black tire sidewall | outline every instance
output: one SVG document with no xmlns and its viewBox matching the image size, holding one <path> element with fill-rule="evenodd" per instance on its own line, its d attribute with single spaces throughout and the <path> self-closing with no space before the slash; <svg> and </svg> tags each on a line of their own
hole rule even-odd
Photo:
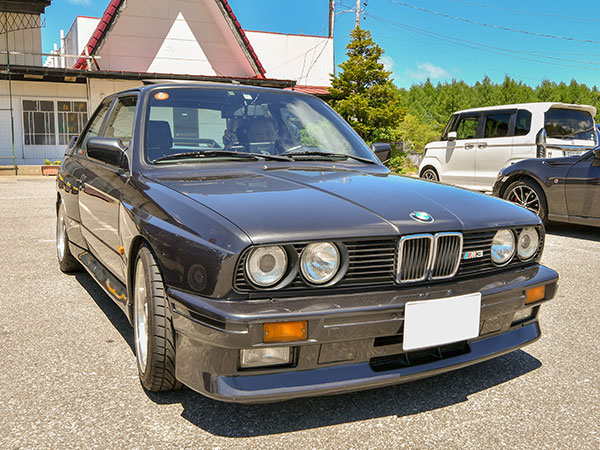
<svg viewBox="0 0 600 450">
<path fill-rule="evenodd" d="M 439 181 L 439 177 L 436 170 L 430 167 L 428 167 L 422 171 L 421 176 L 422 179 L 426 179 L 428 181 Z M 424 176 L 426 172 L 431 172 L 434 174 L 435 178 L 434 180 L 426 178 Z"/>
<path fill-rule="evenodd" d="M 517 204 L 508 198 L 511 191 L 517 186 L 521 185 L 526 186 L 531 189 L 535 192 L 539 199 L 540 205 L 540 209 L 539 216 L 542 220 L 545 225 L 547 222 L 547 208 L 546 197 L 544 193 L 540 187 L 536 183 L 526 179 L 522 180 L 517 180 L 509 184 L 504 192 L 502 197 L 506 200 L 512 203 Z"/>
</svg>

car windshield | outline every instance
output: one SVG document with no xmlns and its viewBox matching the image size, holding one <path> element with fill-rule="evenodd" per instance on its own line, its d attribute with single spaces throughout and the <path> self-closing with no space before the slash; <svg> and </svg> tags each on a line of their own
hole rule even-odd
<svg viewBox="0 0 600 450">
<path fill-rule="evenodd" d="M 586 111 L 569 109 L 553 108 L 546 112 L 545 117 L 545 128 L 549 138 L 566 139 L 575 139 L 595 141 L 594 121 L 591 114 Z"/>
<path fill-rule="evenodd" d="M 338 160 L 345 159 L 372 163 L 376 160 L 363 142 L 349 126 L 322 101 L 313 97 L 285 92 L 247 88 L 175 88 L 159 88 L 151 93 L 145 127 L 145 158 L 148 163 L 159 164 L 188 163 L 219 159 L 246 161 L 250 159 L 287 160 Z"/>
</svg>

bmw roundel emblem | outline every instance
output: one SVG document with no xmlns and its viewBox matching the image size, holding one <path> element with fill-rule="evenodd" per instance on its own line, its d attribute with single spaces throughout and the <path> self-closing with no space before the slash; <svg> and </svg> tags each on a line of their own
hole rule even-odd
<svg viewBox="0 0 600 450">
<path fill-rule="evenodd" d="M 425 212 L 418 211 L 414 211 L 410 213 L 410 217 L 415 220 L 419 222 L 427 223 L 431 223 L 434 222 L 434 217 L 429 214 Z"/>
</svg>

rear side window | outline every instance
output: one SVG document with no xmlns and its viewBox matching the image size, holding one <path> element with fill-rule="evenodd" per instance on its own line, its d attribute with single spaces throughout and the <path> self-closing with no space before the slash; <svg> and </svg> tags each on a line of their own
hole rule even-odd
<svg viewBox="0 0 600 450">
<path fill-rule="evenodd" d="M 472 139 L 476 137 L 479 120 L 479 116 L 463 116 L 458 123 L 456 130 L 457 134 L 457 139 Z"/>
<path fill-rule="evenodd" d="M 484 138 L 492 138 L 505 137 L 509 135 L 509 129 L 510 119 L 512 114 L 508 113 L 503 113 L 501 114 L 491 114 L 487 115 L 486 123 L 484 131 Z"/>
<path fill-rule="evenodd" d="M 586 111 L 568 109 L 552 108 L 545 113 L 545 128 L 549 138 L 566 139 L 571 139 L 594 140 L 594 123 L 591 114 Z"/>
<path fill-rule="evenodd" d="M 530 132 L 531 126 L 531 121 L 532 117 L 531 112 L 524 110 L 519 110 L 516 119 L 514 135 L 517 136 L 522 136 L 526 135 Z"/>
</svg>

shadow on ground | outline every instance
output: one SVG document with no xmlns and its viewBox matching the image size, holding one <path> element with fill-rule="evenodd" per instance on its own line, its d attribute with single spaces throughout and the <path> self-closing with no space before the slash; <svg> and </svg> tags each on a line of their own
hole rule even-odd
<svg viewBox="0 0 600 450">
<path fill-rule="evenodd" d="M 600 228 L 596 227 L 572 224 L 558 223 L 550 222 L 546 228 L 546 233 L 559 236 L 567 237 L 584 240 L 600 242 Z"/>
<path fill-rule="evenodd" d="M 390 416 L 407 416 L 437 409 L 467 401 L 469 396 L 516 378 L 541 367 L 540 361 L 522 350 L 519 350 L 492 360 L 445 374 L 405 384 L 371 390 L 332 396 L 291 400 L 286 402 L 257 405 L 232 404 L 212 400 L 187 388 L 168 393 L 157 393 L 147 392 L 148 397 L 157 404 L 181 404 L 183 408 L 182 417 L 198 427 L 215 435 L 227 437 L 251 437 L 284 433 Z M 102 290 L 89 275 L 83 273 L 75 275 L 77 280 L 120 333 L 133 351 L 133 330 L 123 312 Z"/>
</svg>

